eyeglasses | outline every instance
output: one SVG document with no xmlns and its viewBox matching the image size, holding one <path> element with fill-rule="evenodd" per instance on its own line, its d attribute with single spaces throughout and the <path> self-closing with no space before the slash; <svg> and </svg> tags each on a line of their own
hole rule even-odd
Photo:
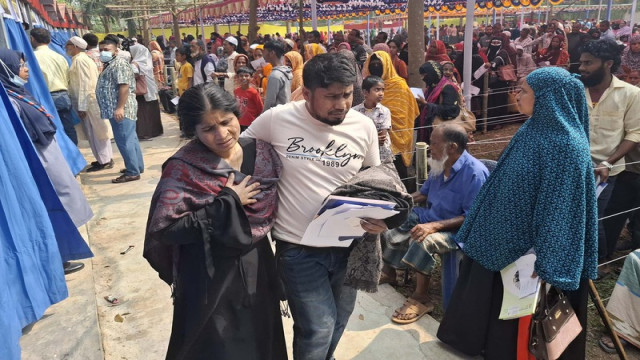
<svg viewBox="0 0 640 360">
<path fill-rule="evenodd" d="M 22 63 L 20 64 L 20 68 L 27 68 L 28 66 L 27 62 Z"/>
</svg>

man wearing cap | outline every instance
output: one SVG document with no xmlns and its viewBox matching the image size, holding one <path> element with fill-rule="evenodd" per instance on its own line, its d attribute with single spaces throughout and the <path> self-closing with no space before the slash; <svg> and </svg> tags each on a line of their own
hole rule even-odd
<svg viewBox="0 0 640 360">
<path fill-rule="evenodd" d="M 234 64 L 235 58 L 239 55 L 236 51 L 238 44 L 238 40 L 232 36 L 228 36 L 225 40 L 223 44 L 223 48 L 226 59 L 228 65 L 226 73 L 219 72 L 215 72 L 213 76 L 217 78 L 224 78 L 224 88 L 228 93 L 234 94 L 234 72 L 235 74 Z"/>
<path fill-rule="evenodd" d="M 520 31 L 520 37 L 516 39 L 512 42 L 513 45 L 522 47 L 524 53 L 531 55 L 532 51 L 532 47 L 531 44 L 534 40 L 529 36 L 530 34 L 530 28 L 526 27 L 523 27 Z"/>
<path fill-rule="evenodd" d="M 294 47 L 295 49 L 295 44 L 292 39 L 286 38 L 282 41 L 284 41 L 285 47 L 285 51 L 288 52 L 293 51 Z"/>
<path fill-rule="evenodd" d="M 202 40 L 192 40 L 190 44 L 191 56 L 194 62 L 193 66 L 194 70 L 193 83 L 194 86 L 208 82 L 212 82 L 213 80 L 212 74 L 215 73 L 215 66 L 212 60 L 206 55 L 206 48 Z"/>
<path fill-rule="evenodd" d="M 30 32 L 31 38 L 31 42 L 36 59 L 41 69 L 55 105 L 58 114 L 63 125 L 64 131 L 73 143 L 77 145 L 78 140 L 72 117 L 72 108 L 71 101 L 68 94 L 69 74 L 69 65 L 64 57 L 49 48 L 48 45 L 51 40 L 50 32 L 46 29 L 42 28 L 35 28 Z"/>
<path fill-rule="evenodd" d="M 69 74 L 69 93 L 73 106 L 77 110 L 80 117 L 82 126 L 90 145 L 93 154 L 96 159 L 86 171 L 91 172 L 113 168 L 112 149 L 109 133 L 106 121 L 101 118 L 100 111 L 95 92 L 99 73 L 94 61 L 86 54 L 87 42 L 78 36 L 74 36 L 67 41 L 65 48 L 67 55 L 73 58 Z"/>
<path fill-rule="evenodd" d="M 530 53 L 526 53 L 521 45 L 516 45 L 516 50 L 517 54 L 516 58 L 517 64 L 517 78 L 519 82 L 523 79 L 530 73 L 534 71 L 537 67 Z"/>
</svg>

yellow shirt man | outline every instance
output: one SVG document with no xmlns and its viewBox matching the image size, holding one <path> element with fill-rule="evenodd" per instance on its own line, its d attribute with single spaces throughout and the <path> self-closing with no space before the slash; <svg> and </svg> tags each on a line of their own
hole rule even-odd
<svg viewBox="0 0 640 360">
<path fill-rule="evenodd" d="M 610 85 L 601 96 L 598 103 L 593 104 L 588 88 L 586 91 L 586 95 L 590 118 L 590 141 L 591 153 L 594 163 L 599 164 L 613 154 L 623 140 L 628 140 L 636 143 L 640 143 L 640 100 L 640 89 L 620 80 L 614 75 Z M 622 158 L 614 164 L 614 168 L 610 171 L 609 176 L 616 176 L 625 169 L 624 162 L 626 158 Z"/>
<path fill-rule="evenodd" d="M 39 45 L 34 52 L 36 58 L 41 69 L 50 92 L 63 91 L 68 90 L 69 76 L 69 64 L 63 56 L 55 52 L 48 47 L 48 45 Z"/>
</svg>

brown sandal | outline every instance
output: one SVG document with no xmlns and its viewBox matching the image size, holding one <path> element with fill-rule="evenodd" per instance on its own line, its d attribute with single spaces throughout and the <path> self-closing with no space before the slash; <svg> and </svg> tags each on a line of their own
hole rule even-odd
<svg viewBox="0 0 640 360">
<path fill-rule="evenodd" d="M 398 318 L 395 314 L 391 318 L 393 322 L 400 324 L 409 324 L 418 321 L 420 318 L 434 310 L 434 306 L 431 302 L 424 304 L 414 299 L 408 298 L 405 302 L 402 307 L 396 310 L 397 315 L 416 315 L 409 319 L 402 319 Z"/>
<path fill-rule="evenodd" d="M 140 179 L 140 175 L 131 176 L 127 175 L 122 175 L 112 180 L 112 183 L 122 183 L 139 180 Z"/>
</svg>

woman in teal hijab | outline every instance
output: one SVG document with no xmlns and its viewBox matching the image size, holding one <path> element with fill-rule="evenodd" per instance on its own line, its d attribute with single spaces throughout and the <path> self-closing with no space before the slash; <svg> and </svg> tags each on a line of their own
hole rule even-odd
<svg viewBox="0 0 640 360">
<path fill-rule="evenodd" d="M 497 320 L 502 300 L 503 288 L 499 271 L 532 249 L 536 252 L 535 272 L 546 282 L 565 291 L 584 329 L 586 325 L 588 280 L 597 276 L 597 216 L 594 173 L 590 153 L 588 133 L 589 119 L 584 86 L 566 70 L 554 66 L 533 71 L 527 78 L 518 97 L 518 103 L 522 113 L 530 116 L 529 120 L 521 127 L 503 153 L 495 169 L 479 193 L 456 238 L 466 256 L 461 265 L 460 276 L 438 333 L 441 340 L 470 355 L 484 354 L 486 359 L 516 359 L 518 320 Z M 563 359 L 584 359 L 586 335 L 584 330 L 563 354 Z"/>
</svg>

